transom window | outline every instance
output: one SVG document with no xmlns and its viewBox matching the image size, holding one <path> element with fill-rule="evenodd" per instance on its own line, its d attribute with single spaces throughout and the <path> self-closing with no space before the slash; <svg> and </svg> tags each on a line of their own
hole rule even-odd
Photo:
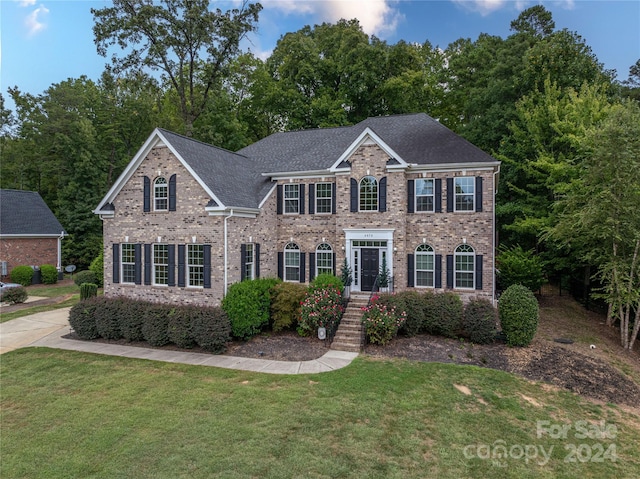
<svg viewBox="0 0 640 479">
<path fill-rule="evenodd" d="M 416 211 L 425 212 L 434 212 L 434 179 L 416 179 L 415 184 Z"/>
<path fill-rule="evenodd" d="M 324 243 L 319 245 L 316 249 L 316 275 L 325 274 L 333 274 L 333 252 L 331 247 L 328 243 Z"/>
<path fill-rule="evenodd" d="M 290 213 L 292 214 L 299 213 L 299 184 L 284 184 L 284 209 L 285 213 Z"/>
<path fill-rule="evenodd" d="M 153 285 L 168 285 L 169 258 L 168 245 L 158 244 L 153 244 Z"/>
<path fill-rule="evenodd" d="M 434 287 L 434 251 L 432 247 L 426 244 L 422 244 L 417 247 L 415 253 L 415 270 L 416 286 L 421 287 Z"/>
<path fill-rule="evenodd" d="M 249 243 L 245 245 L 244 270 L 244 278 L 248 280 L 254 279 L 254 275 L 255 271 L 254 266 L 254 244 Z"/>
<path fill-rule="evenodd" d="M 475 181 L 475 177 L 459 177 L 455 179 L 455 211 L 474 211 Z"/>
<path fill-rule="evenodd" d="M 187 286 L 194 287 L 204 287 L 204 245 L 192 244 L 187 244 Z"/>
<path fill-rule="evenodd" d="M 128 283 L 135 284 L 135 244 L 121 244 L 121 273 L 122 283 Z"/>
<path fill-rule="evenodd" d="M 298 245 L 294 243 L 289 243 L 285 246 L 284 255 L 284 281 L 291 281 L 300 282 L 300 249 Z"/>
<path fill-rule="evenodd" d="M 316 202 L 316 213 L 322 214 L 323 213 L 332 213 L 332 183 L 318 183 L 315 188 Z"/>
<path fill-rule="evenodd" d="M 464 244 L 457 247 L 455 251 L 455 281 L 454 288 L 470 289 L 474 289 L 474 276 L 475 254 L 474 249 L 468 245 Z"/>
<path fill-rule="evenodd" d="M 167 181 L 164 177 L 160 177 L 155 180 L 154 185 L 154 211 L 168 211 L 168 185 Z"/>
<path fill-rule="evenodd" d="M 387 241 L 367 240 L 353 240 L 352 242 L 352 246 L 355 247 L 373 247 L 386 248 L 387 246 Z"/>
<path fill-rule="evenodd" d="M 359 192 L 359 211 L 378 211 L 378 183 L 375 177 L 367 176 L 360 181 Z"/>
</svg>

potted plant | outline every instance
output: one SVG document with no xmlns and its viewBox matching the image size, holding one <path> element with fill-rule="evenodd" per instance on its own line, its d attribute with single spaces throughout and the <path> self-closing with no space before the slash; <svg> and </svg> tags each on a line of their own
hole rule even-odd
<svg viewBox="0 0 640 479">
<path fill-rule="evenodd" d="M 349 299 L 350 295 L 350 287 L 353 281 L 352 274 L 352 270 L 349 265 L 346 258 L 345 258 L 342 265 L 341 272 L 341 280 L 344 286 L 344 297 Z"/>
<path fill-rule="evenodd" d="M 378 285 L 382 292 L 387 292 L 389 286 L 390 274 L 387 265 L 386 258 L 387 257 L 383 256 L 382 261 L 379 272 L 378 279 Z"/>
</svg>

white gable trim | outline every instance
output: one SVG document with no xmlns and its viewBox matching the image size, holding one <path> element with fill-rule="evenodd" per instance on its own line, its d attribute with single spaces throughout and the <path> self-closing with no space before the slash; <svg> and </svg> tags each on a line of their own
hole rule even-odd
<svg viewBox="0 0 640 479">
<path fill-rule="evenodd" d="M 152 149 L 156 147 L 167 147 L 190 174 L 213 200 L 223 208 L 225 207 L 218 197 L 209 188 L 181 156 L 164 136 L 160 130 L 156 128 L 139 150 L 93 212 L 95 214 L 106 216 L 110 214 L 100 210 L 107 204 L 113 202 L 123 187 L 131 178 Z"/>
<path fill-rule="evenodd" d="M 360 146 L 374 144 L 380 147 L 390 158 L 394 158 L 401 164 L 396 167 L 402 168 L 406 168 L 408 165 L 392 148 L 377 135 L 371 128 L 367 127 L 363 131 L 356 139 L 343 153 L 328 171 L 333 172 L 342 171 L 343 169 L 338 167 L 342 162 L 348 160 Z"/>
</svg>

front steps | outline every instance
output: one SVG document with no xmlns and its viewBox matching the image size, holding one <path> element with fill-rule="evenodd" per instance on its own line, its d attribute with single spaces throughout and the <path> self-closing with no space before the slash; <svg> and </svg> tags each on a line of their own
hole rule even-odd
<svg viewBox="0 0 640 479">
<path fill-rule="evenodd" d="M 346 309 L 341 320 L 331 345 L 331 349 L 336 350 L 352 352 L 360 352 L 364 345 L 364 334 L 362 324 L 362 318 L 363 312 L 361 308 L 367 306 L 369 298 L 369 294 L 354 294 L 352 293 Z"/>
</svg>

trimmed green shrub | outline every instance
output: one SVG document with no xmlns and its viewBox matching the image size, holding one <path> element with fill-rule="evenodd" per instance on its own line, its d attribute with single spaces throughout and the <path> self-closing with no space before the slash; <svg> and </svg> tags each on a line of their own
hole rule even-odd
<svg viewBox="0 0 640 479">
<path fill-rule="evenodd" d="M 58 271 L 56 267 L 52 265 L 45 264 L 40 266 L 41 276 L 41 280 L 43 284 L 56 284 L 58 280 Z"/>
<path fill-rule="evenodd" d="M 527 287 L 532 291 L 538 291 L 545 282 L 542 264 L 539 256 L 535 255 L 533 251 L 524 251 L 520 245 L 509 248 L 500 247 L 499 252 L 496 258 L 496 264 L 498 272 L 497 277 L 500 289 L 505 290 L 510 286 L 514 284 L 520 284 Z"/>
<path fill-rule="evenodd" d="M 96 284 L 88 283 L 82 283 L 80 286 L 80 300 L 85 300 L 91 297 L 97 296 L 97 293 L 98 287 Z"/>
<path fill-rule="evenodd" d="M 73 278 L 74 282 L 77 286 L 81 286 L 84 283 L 88 283 L 97 284 L 97 280 L 96 276 L 93 272 L 88 270 L 84 270 L 74 274 Z"/>
<path fill-rule="evenodd" d="M 406 320 L 406 312 L 393 306 L 389 306 L 377 301 L 381 298 L 376 298 L 367 306 L 364 309 L 362 321 L 365 331 L 366 338 L 369 343 L 382 345 L 386 344 L 395 337 L 399 329 Z"/>
<path fill-rule="evenodd" d="M 298 329 L 298 333 L 302 336 L 306 336 L 315 333 L 319 327 L 323 327 L 330 331 L 336 327 L 340 320 L 344 311 L 344 307 L 342 303 L 342 295 L 339 289 L 330 286 L 324 289 L 309 290 L 301 306 L 301 314 Z"/>
<path fill-rule="evenodd" d="M 5 291 L 2 296 L 2 302 L 7 302 L 5 303 L 11 304 L 24 303 L 28 298 L 28 294 L 26 289 L 22 286 L 17 286 L 19 287 L 10 288 Z"/>
<path fill-rule="evenodd" d="M 539 318 L 539 308 L 538 303 L 531 290 L 522 285 L 517 284 L 511 286 L 501 295 L 498 306 L 500 322 L 503 332 L 507 339 L 507 344 L 511 346 L 526 346 L 530 344 L 536 334 Z"/>
<path fill-rule="evenodd" d="M 120 304 L 123 310 L 118 317 L 119 325 L 123 338 L 129 342 L 136 341 L 144 341 L 144 336 L 142 332 L 142 327 L 147 309 L 151 307 L 152 303 L 145 301 L 136 300 L 127 298 L 123 298 Z"/>
<path fill-rule="evenodd" d="M 489 300 L 483 299 L 475 299 L 467 303 L 464 310 L 463 330 L 472 342 L 479 344 L 487 344 L 494 341 L 496 335 L 497 313 L 495 308 Z"/>
<path fill-rule="evenodd" d="M 445 292 L 436 294 L 430 293 L 424 295 L 425 313 L 425 331 L 431 334 L 455 338 L 462 331 L 463 309 L 463 304 L 460 298 L 457 294 L 450 292 Z"/>
<path fill-rule="evenodd" d="M 70 310 L 69 317 L 69 322 L 71 327 L 80 338 L 86 340 L 92 340 L 101 337 L 96 326 L 95 313 L 97 309 L 101 307 L 101 302 L 104 301 L 104 297 L 97 297 L 76 303 Z"/>
<path fill-rule="evenodd" d="M 169 313 L 168 331 L 169 341 L 182 348 L 193 348 L 196 343 L 191 330 L 191 315 L 193 311 L 192 307 L 188 306 L 173 307 Z"/>
<path fill-rule="evenodd" d="M 304 284 L 285 282 L 274 285 L 271 291 L 271 312 L 272 330 L 276 332 L 287 329 L 295 329 L 301 313 L 301 304 L 304 300 L 307 292 L 307 288 Z"/>
<path fill-rule="evenodd" d="M 269 291 L 281 280 L 273 278 L 261 278 L 232 284 L 223 300 L 222 307 L 231 321 L 232 332 L 233 336 L 243 340 L 247 340 L 259 333 L 269 322 L 271 296 Z"/>
<path fill-rule="evenodd" d="M 424 326 L 425 314 L 422 294 L 416 291 L 404 291 L 397 294 L 398 299 L 402 302 L 404 311 L 407 313 L 406 321 L 402 325 L 400 332 L 409 337 L 414 336 L 421 332 Z"/>
<path fill-rule="evenodd" d="M 96 283 L 99 287 L 103 287 L 104 283 L 103 284 L 104 274 L 104 254 L 102 249 L 99 254 L 91 263 L 89 267 L 89 271 L 93 272 L 96 277 Z"/>
<path fill-rule="evenodd" d="M 338 277 L 332 274 L 325 274 L 327 273 L 316 276 L 310 285 L 310 289 L 314 290 L 319 289 L 325 289 L 328 287 L 332 287 L 337 288 L 340 292 L 342 294 L 344 287 L 342 280 Z"/>
<path fill-rule="evenodd" d="M 220 353 L 224 351 L 227 343 L 231 337 L 231 324 L 226 314 L 222 308 L 218 307 L 193 307 L 189 306 L 191 321 L 191 330 L 195 341 L 201 348 L 214 353 Z"/>
<path fill-rule="evenodd" d="M 13 268 L 10 274 L 11 281 L 22 285 L 26 287 L 31 285 L 34 272 L 33 268 L 31 266 L 21 265 Z"/>
<path fill-rule="evenodd" d="M 102 296 L 97 303 L 99 306 L 94 312 L 96 328 L 100 337 L 112 340 L 117 340 L 122 338 L 122 332 L 120 328 L 120 322 L 119 318 L 123 311 L 122 304 L 125 299 L 118 297 L 108 297 Z"/>
<path fill-rule="evenodd" d="M 170 343 L 170 340 L 168 330 L 170 309 L 166 305 L 151 303 L 146 310 L 142 326 L 142 333 L 145 340 L 152 346 L 160 347 Z"/>
</svg>

